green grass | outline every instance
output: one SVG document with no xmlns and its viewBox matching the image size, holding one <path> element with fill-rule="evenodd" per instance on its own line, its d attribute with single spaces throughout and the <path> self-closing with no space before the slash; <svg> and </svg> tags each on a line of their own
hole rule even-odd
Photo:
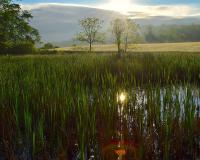
<svg viewBox="0 0 200 160">
<path fill-rule="evenodd" d="M 157 159 L 185 159 L 183 158 L 195 159 L 199 157 L 200 118 L 197 115 L 197 105 L 195 101 L 194 91 L 196 91 L 197 97 L 199 97 L 200 68 L 200 55 L 195 53 L 159 54 L 140 54 L 135 53 L 119 58 L 114 55 L 98 55 L 94 54 L 58 56 L 38 56 L 0 57 L 0 148 L 3 152 L 0 155 L 6 159 L 16 158 L 25 153 L 29 158 L 36 159 L 39 157 L 42 159 L 56 158 L 71 159 L 73 154 L 78 152 L 81 159 L 88 159 L 88 156 L 93 154 L 96 159 L 116 159 L 113 149 L 117 147 L 112 143 L 119 138 L 117 133 L 121 123 L 118 116 L 118 107 L 120 107 L 116 99 L 117 94 L 123 91 L 127 92 L 128 98 L 124 105 L 123 132 L 125 139 L 132 145 L 127 145 L 127 158 L 136 157 L 139 159 Z M 185 94 L 182 103 L 178 100 L 181 93 Z M 89 153 L 91 148 L 93 148 L 93 153 Z M 182 86 L 184 91 L 180 92 Z M 110 143 L 111 147 L 107 147 Z"/>
</svg>

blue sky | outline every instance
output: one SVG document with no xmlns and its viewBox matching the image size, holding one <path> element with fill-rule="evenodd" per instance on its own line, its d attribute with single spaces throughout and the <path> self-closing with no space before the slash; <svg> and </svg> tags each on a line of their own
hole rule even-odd
<svg viewBox="0 0 200 160">
<path fill-rule="evenodd" d="M 107 0 L 21 0 L 22 3 L 49 3 L 47 2 L 54 3 L 71 3 L 75 4 L 73 3 L 82 4 L 89 4 L 102 3 L 106 1 Z M 147 4 L 151 4 L 153 5 L 160 4 L 158 5 L 162 4 L 164 5 L 165 4 L 200 4 L 200 0 L 138 0 L 137 3 Z M 133 0 L 133 2 L 134 4 L 134 0 Z"/>
<path fill-rule="evenodd" d="M 146 0 L 146 3 L 159 4 L 193 4 L 200 3 L 200 0 Z"/>
</svg>

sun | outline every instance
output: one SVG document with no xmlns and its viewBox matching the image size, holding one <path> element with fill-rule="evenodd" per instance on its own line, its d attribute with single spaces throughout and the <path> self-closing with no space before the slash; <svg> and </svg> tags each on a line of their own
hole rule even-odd
<svg viewBox="0 0 200 160">
<path fill-rule="evenodd" d="M 108 3 L 107 2 L 104 6 L 104 8 L 112 10 L 118 11 L 122 13 L 128 13 L 126 12 L 130 11 L 131 4 L 132 6 L 131 0 L 109 0 Z"/>
</svg>

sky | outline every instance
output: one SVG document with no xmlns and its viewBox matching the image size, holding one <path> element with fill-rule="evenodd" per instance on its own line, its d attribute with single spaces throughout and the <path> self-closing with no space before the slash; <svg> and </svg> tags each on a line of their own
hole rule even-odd
<svg viewBox="0 0 200 160">
<path fill-rule="evenodd" d="M 183 17 L 194 16 L 200 16 L 200 0 L 21 0 L 20 2 L 23 6 L 25 9 L 29 9 L 51 5 L 75 5 L 80 6 L 93 7 L 103 9 L 118 11 L 124 14 L 131 14 L 136 17 L 159 16 Z"/>
<path fill-rule="evenodd" d="M 49 3 L 47 2 L 54 3 L 70 3 L 75 4 L 73 3 L 82 4 L 88 4 L 103 3 L 107 0 L 21 0 L 21 2 L 26 3 Z M 137 3 L 150 4 L 155 4 L 153 5 L 158 4 L 200 4 L 200 0 L 140 0 L 139 2 L 138 0 Z M 133 4 L 135 2 L 133 1 L 137 2 L 135 0 L 132 0 Z M 122 0 L 121 0 L 122 2 L 124 1 Z"/>
</svg>

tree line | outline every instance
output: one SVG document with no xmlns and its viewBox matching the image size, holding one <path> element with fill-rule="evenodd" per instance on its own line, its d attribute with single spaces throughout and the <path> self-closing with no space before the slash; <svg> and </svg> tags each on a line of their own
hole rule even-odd
<svg viewBox="0 0 200 160">
<path fill-rule="evenodd" d="M 150 25 L 144 26 L 140 28 L 143 38 L 144 42 L 152 43 L 156 43 L 175 42 L 195 42 L 200 41 L 200 25 L 198 24 L 190 24 L 188 25 L 166 25 L 154 26 Z"/>
</svg>

